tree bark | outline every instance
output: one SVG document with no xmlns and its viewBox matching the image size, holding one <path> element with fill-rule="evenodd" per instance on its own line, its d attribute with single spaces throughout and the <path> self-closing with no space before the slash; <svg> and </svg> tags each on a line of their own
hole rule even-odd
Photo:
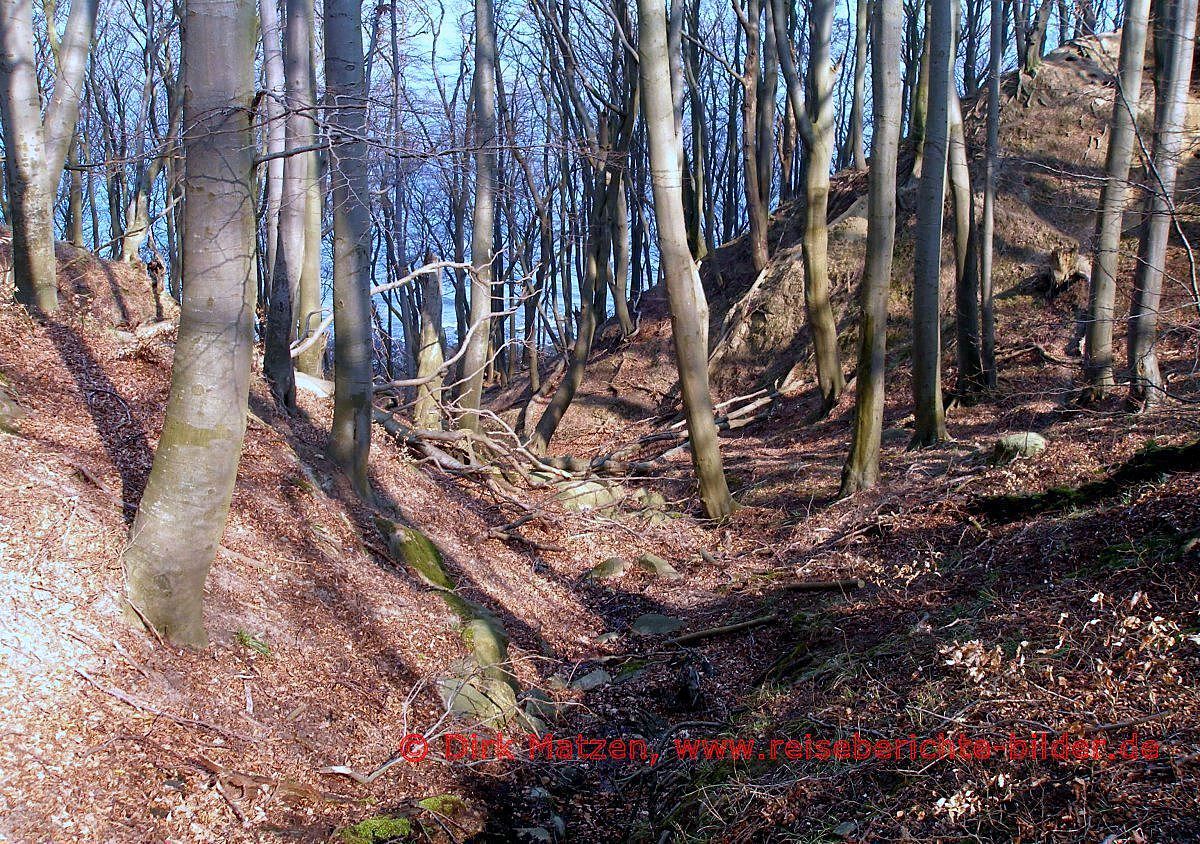
<svg viewBox="0 0 1200 844">
<path fill-rule="evenodd" d="M 492 263 L 495 245 L 493 239 L 495 208 L 494 182 L 496 177 L 496 46 L 492 0 L 475 0 L 474 139 L 476 150 L 476 177 L 471 250 L 472 273 L 470 309 L 470 325 L 478 327 L 470 337 L 462 366 L 462 390 L 458 398 L 460 413 L 458 427 L 465 429 L 477 429 L 484 375 L 488 360 L 493 272 Z"/>
<path fill-rule="evenodd" d="M 312 152 L 291 154 L 284 159 L 276 230 L 278 240 L 274 254 L 264 346 L 264 374 L 271 386 L 272 395 L 281 410 L 290 413 L 296 410 L 295 382 L 290 343 L 296 334 L 295 306 L 304 269 L 309 191 Z M 312 33 L 314 12 L 312 0 L 287 0 L 284 45 L 285 150 L 297 150 L 311 145 L 314 139 L 313 102 L 310 95 Z"/>
<path fill-rule="evenodd" d="M 1136 116 L 1140 102 L 1150 0 L 1129 0 L 1122 31 L 1117 87 L 1114 95 L 1105 170 L 1105 179 L 1101 192 L 1099 217 L 1097 222 L 1084 353 L 1084 373 L 1088 383 L 1081 398 L 1086 403 L 1101 399 L 1114 385 L 1113 327 L 1120 244 L 1128 192 L 1128 182 L 1136 135 Z"/>
<path fill-rule="evenodd" d="M 442 378 L 440 374 L 444 359 L 442 345 L 442 295 L 440 271 L 431 271 L 422 276 L 421 287 L 420 332 L 417 372 L 418 379 L 428 379 L 417 386 L 417 394 L 414 409 L 414 422 L 418 428 L 440 430 L 442 426 L 441 405 Z M 426 253 L 425 264 L 433 262 L 433 254 Z"/>
<path fill-rule="evenodd" d="M 867 57 L 867 37 L 869 0 L 857 0 L 856 11 L 855 61 L 852 102 L 850 120 L 850 137 L 853 151 L 852 162 L 854 169 L 865 170 L 867 166 L 864 139 L 864 118 L 865 84 Z M 901 22 L 897 18 L 894 22 L 898 27 Z"/>
<path fill-rule="evenodd" d="M 86 67 L 97 10 L 97 0 L 74 0 L 60 49 L 53 91 L 42 118 L 31 0 L 11 0 L 0 5 L 0 116 L 3 122 L 9 214 L 12 230 L 13 270 L 16 300 L 37 312 L 50 313 L 58 306 L 53 224 L 53 204 L 78 115 Z"/>
<path fill-rule="evenodd" d="M 860 296 L 862 311 L 856 393 L 856 408 L 850 451 L 842 475 L 841 492 L 843 496 L 874 486 L 878 479 L 885 387 L 887 301 L 890 285 L 895 236 L 897 163 L 902 107 L 900 60 L 901 4 L 877 0 L 872 6 L 871 24 L 873 32 L 872 83 L 874 110 L 871 163 L 868 179 L 868 226 L 865 264 Z"/>
<path fill-rule="evenodd" d="M 1196 32 L 1197 0 L 1173 0 L 1157 3 L 1155 10 L 1156 89 L 1154 147 L 1148 185 L 1151 191 L 1146 201 L 1128 328 L 1128 363 L 1130 371 L 1129 401 L 1137 406 L 1152 407 L 1162 402 L 1166 387 L 1159 368 L 1155 350 L 1162 285 L 1167 255 L 1167 244 L 1175 213 L 1174 192 L 1182 155 L 1186 125 L 1188 89 L 1192 70 Z"/>
<path fill-rule="evenodd" d="M 330 104 L 330 166 L 333 210 L 333 306 L 335 339 L 335 403 L 329 450 L 331 458 L 344 470 L 358 495 L 371 498 L 368 471 L 371 426 L 372 372 L 373 352 L 370 317 L 370 282 L 371 226 L 369 164 L 365 130 L 367 99 L 362 36 L 361 5 L 353 0 L 326 0 L 324 25 L 326 97 Z"/>
<path fill-rule="evenodd" d="M 990 15 L 990 48 L 988 78 L 988 97 L 986 129 L 985 178 L 984 195 L 980 235 L 981 359 L 985 388 L 994 389 L 996 384 L 994 302 L 993 297 L 993 270 L 996 175 L 999 153 L 999 113 L 1000 73 L 1004 47 L 1003 3 L 993 0 Z"/>
<path fill-rule="evenodd" d="M 950 93 L 950 126 L 948 174 L 953 198 L 956 272 L 955 303 L 958 372 L 955 393 L 961 400 L 972 401 L 984 387 L 981 350 L 978 242 L 978 234 L 974 217 L 974 196 L 971 184 L 961 105 L 952 80 Z"/>
<path fill-rule="evenodd" d="M 184 8 L 183 42 L 185 186 L 181 254 L 186 280 L 167 411 L 152 470 L 123 556 L 127 602 L 139 618 L 175 644 L 201 648 L 206 643 L 202 607 L 205 580 L 224 530 L 245 430 L 256 281 L 253 194 L 254 143 L 251 128 L 255 18 L 253 0 L 188 0 Z"/>
<path fill-rule="evenodd" d="M 707 361 L 707 309 L 698 271 L 687 242 L 681 175 L 682 139 L 675 131 L 670 94 L 659 82 L 669 72 L 665 12 L 661 0 L 639 0 L 639 67 L 645 98 L 645 117 L 659 246 L 668 293 L 682 396 L 692 450 L 692 458 L 705 511 L 710 519 L 728 516 L 733 506 L 723 471 L 708 382 Z"/>
<path fill-rule="evenodd" d="M 760 0 L 746 0 L 744 10 L 735 3 L 735 8 L 746 37 L 746 51 L 742 79 L 742 152 L 745 200 L 749 225 L 749 244 L 751 260 L 756 272 L 761 272 L 769 260 L 768 231 L 768 211 L 762 197 L 758 159 L 760 155 L 771 155 L 771 150 L 763 151 L 758 148 L 758 86 L 760 67 L 760 22 L 762 11 Z"/>
<path fill-rule="evenodd" d="M 913 383 L 916 425 L 910 448 L 928 447 L 947 440 L 941 382 L 941 340 L 940 293 L 941 249 L 948 138 L 950 86 L 952 82 L 952 18 L 950 0 L 931 0 L 929 24 L 930 42 L 928 121 L 925 129 L 923 170 L 918 190 L 916 236 L 914 259 L 913 330 Z"/>
<path fill-rule="evenodd" d="M 278 155 L 284 151 L 286 142 L 285 70 L 279 7 L 280 0 L 259 0 L 263 74 L 265 83 L 266 153 Z M 271 158 L 266 164 L 265 208 L 264 213 L 266 253 L 265 259 L 266 287 L 269 296 L 275 269 L 279 219 L 281 208 L 285 161 L 281 158 Z"/>
</svg>

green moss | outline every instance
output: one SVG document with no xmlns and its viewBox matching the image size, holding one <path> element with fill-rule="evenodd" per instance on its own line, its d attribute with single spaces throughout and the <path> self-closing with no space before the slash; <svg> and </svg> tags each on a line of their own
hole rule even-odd
<svg viewBox="0 0 1200 844">
<path fill-rule="evenodd" d="M 417 806 L 427 811 L 443 815 L 451 815 L 467 806 L 462 798 L 452 794 L 440 794 L 417 801 Z"/>
<path fill-rule="evenodd" d="M 411 821 L 406 818 L 380 816 L 362 821 L 339 832 L 338 836 L 346 844 L 386 844 L 386 842 L 401 841 L 413 835 L 414 827 Z"/>
<path fill-rule="evenodd" d="M 426 583 L 440 589 L 452 590 L 455 584 L 445 570 L 442 554 L 431 540 L 419 531 L 411 527 L 400 525 L 378 516 L 375 520 L 378 528 L 387 539 L 394 558 L 402 562 L 411 569 Z"/>
</svg>

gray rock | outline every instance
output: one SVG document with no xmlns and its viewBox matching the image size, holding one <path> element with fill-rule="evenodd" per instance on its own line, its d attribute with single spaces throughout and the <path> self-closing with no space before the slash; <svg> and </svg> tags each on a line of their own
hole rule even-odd
<svg viewBox="0 0 1200 844">
<path fill-rule="evenodd" d="M 553 837 L 550 831 L 541 827 L 521 827 L 513 830 L 517 837 L 517 841 L 546 842 L 553 842 Z"/>
<path fill-rule="evenodd" d="M 1021 432 L 1005 435 L 996 441 L 990 460 L 995 465 L 1002 465 L 1019 458 L 1030 458 L 1039 455 L 1046 449 L 1047 443 L 1046 439 L 1038 433 L 1032 432 Z"/>
<path fill-rule="evenodd" d="M 615 641 L 619 639 L 621 634 L 619 632 L 609 631 L 596 636 L 594 640 L 597 644 L 607 644 Z"/>
<path fill-rule="evenodd" d="M 682 575 L 668 562 L 664 559 L 651 553 L 645 553 L 637 561 L 637 565 L 649 574 L 662 579 L 674 581 L 682 579 Z"/>
<path fill-rule="evenodd" d="M 560 490 L 556 497 L 567 509 L 579 512 L 584 512 L 592 510 L 603 511 L 613 508 L 625 497 L 621 488 L 594 481 L 567 481 L 558 485 Z"/>
<path fill-rule="evenodd" d="M 682 626 L 682 621 L 676 618 L 656 613 L 649 613 L 638 617 L 632 624 L 632 629 L 635 633 L 645 636 L 667 635 L 678 631 Z"/>
<path fill-rule="evenodd" d="M 598 668 L 576 679 L 571 683 L 571 687 L 580 691 L 587 692 L 608 684 L 612 679 L 611 674 L 602 668 Z"/>
<path fill-rule="evenodd" d="M 626 572 L 628 565 L 625 560 L 619 557 L 611 557 L 593 566 L 589 573 L 589 577 L 599 580 L 615 578 L 620 576 Z"/>
</svg>

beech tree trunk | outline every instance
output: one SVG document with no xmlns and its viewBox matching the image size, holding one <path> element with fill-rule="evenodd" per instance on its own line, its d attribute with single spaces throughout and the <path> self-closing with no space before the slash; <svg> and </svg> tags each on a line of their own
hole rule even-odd
<svg viewBox="0 0 1200 844">
<path fill-rule="evenodd" d="M 772 151 L 758 149 L 758 89 L 760 66 L 760 23 L 762 8 L 760 0 L 746 0 L 744 9 L 737 5 L 735 0 L 735 8 L 746 37 L 746 51 L 742 79 L 742 149 L 744 190 L 749 227 L 749 245 L 752 264 L 756 272 L 761 272 L 769 260 L 768 231 L 768 211 L 762 196 L 758 160 L 760 155 L 770 155 Z"/>
<path fill-rule="evenodd" d="M 887 299 L 890 285 L 895 236 L 897 163 L 902 107 L 900 56 L 901 4 L 877 0 L 872 5 L 872 86 L 874 109 L 871 160 L 868 182 L 868 225 L 865 267 L 860 291 L 861 319 L 855 414 L 850 451 L 842 474 L 841 492 L 843 496 L 874 486 L 878 479 L 880 446 L 885 393 Z"/>
<path fill-rule="evenodd" d="M 206 642 L 202 608 L 205 581 L 225 527 L 245 430 L 256 284 L 253 184 L 254 154 L 250 112 L 254 93 L 255 13 L 253 0 L 187 0 L 184 10 L 183 43 L 185 191 L 181 252 L 184 274 L 184 293 L 167 410 L 152 469 L 123 557 L 128 604 L 140 619 L 175 644 L 201 648 Z"/>
<path fill-rule="evenodd" d="M 58 306 L 53 225 L 53 203 L 77 121 L 86 67 L 98 5 L 97 0 L 74 0 L 61 44 L 53 90 L 43 119 L 31 0 L 8 0 L 0 5 L 0 116 L 3 122 L 6 176 L 9 204 L 8 212 L 12 230 L 12 261 L 16 300 L 37 312 L 50 313 Z"/>
<path fill-rule="evenodd" d="M 872 0 L 856 0 L 855 61 L 849 133 L 852 150 L 852 166 L 858 170 L 865 170 L 867 166 L 864 137 L 864 112 L 867 51 L 868 7 Z M 898 18 L 894 22 L 898 27 L 902 24 Z"/>
<path fill-rule="evenodd" d="M 419 346 L 417 356 L 417 377 L 424 381 L 417 386 L 417 394 L 414 409 L 414 422 L 418 428 L 439 430 L 442 426 L 441 405 L 442 379 L 440 373 L 444 360 L 442 344 L 442 291 L 440 270 L 423 273 L 421 284 L 420 329 Z M 432 263 L 433 255 L 427 252 L 424 259 L 426 264 Z"/>
<path fill-rule="evenodd" d="M 1128 363 L 1130 371 L 1130 402 L 1138 406 L 1151 407 L 1162 402 L 1166 387 L 1158 365 L 1155 349 L 1160 301 L 1167 254 L 1167 244 L 1175 213 L 1174 190 L 1181 163 L 1186 126 L 1188 89 L 1192 70 L 1196 32 L 1197 0 L 1173 0 L 1157 3 L 1155 10 L 1156 96 L 1153 158 L 1147 181 L 1150 189 L 1144 213 L 1128 330 Z"/>
<path fill-rule="evenodd" d="M 265 86 L 264 104 L 266 153 L 276 155 L 284 151 L 286 142 L 285 69 L 279 6 L 281 0 L 259 0 L 263 74 Z M 266 162 L 265 206 L 264 211 L 265 235 L 265 287 L 269 297 L 276 264 L 276 251 L 278 243 L 278 228 L 284 177 L 284 158 L 272 158 Z"/>
<path fill-rule="evenodd" d="M 458 400 L 461 413 L 458 423 L 460 428 L 476 430 L 489 345 L 493 272 L 495 200 L 494 183 L 496 176 L 496 49 L 492 0 L 475 0 L 474 141 L 476 149 L 476 176 L 471 249 L 472 274 L 470 308 L 470 326 L 477 326 L 469 340 L 462 364 L 462 389 Z"/>
<path fill-rule="evenodd" d="M 923 169 L 918 189 L 916 235 L 914 255 L 913 338 L 912 366 L 916 425 L 910 448 L 933 446 L 948 439 L 945 424 L 941 379 L 940 271 L 948 139 L 950 87 L 952 80 L 952 18 L 950 0 L 931 0 L 929 24 L 930 42 L 928 119 L 923 148 Z"/>
<path fill-rule="evenodd" d="M 660 81 L 669 73 L 665 9 L 661 0 L 639 0 L 639 67 L 645 99 L 645 118 L 659 247 L 667 287 L 682 396 L 696 475 L 704 508 L 709 518 L 721 518 L 730 514 L 733 505 L 723 471 L 708 381 L 707 356 L 707 309 L 698 271 L 687 242 L 681 174 L 682 139 L 675 131 L 670 91 Z"/>
<path fill-rule="evenodd" d="M 1000 74 L 1004 45 L 1004 12 L 1002 3 L 992 0 L 990 17 L 990 43 L 984 195 L 980 233 L 981 360 L 986 389 L 995 389 L 996 383 L 994 304 L 993 297 L 993 265 L 996 174 L 999 152 L 999 110 Z"/>
<path fill-rule="evenodd" d="M 287 156 L 284 161 L 276 231 L 278 240 L 274 253 L 274 264 L 269 292 L 269 307 L 264 344 L 264 374 L 270 383 L 273 397 L 280 408 L 289 414 L 296 409 L 295 382 L 290 343 L 295 335 L 295 306 L 303 273 L 306 246 L 307 210 L 312 153 L 298 153 Z M 310 96 L 312 30 L 314 13 L 312 0 L 287 0 L 287 17 L 285 26 L 284 74 L 286 112 L 285 131 L 285 150 L 298 150 L 312 144 L 315 132 L 312 116 L 313 103 Z"/>
<path fill-rule="evenodd" d="M 333 211 L 333 307 L 335 339 L 335 402 L 329 452 L 332 459 L 344 470 L 357 493 L 367 499 L 371 497 L 368 475 L 372 405 L 372 347 L 370 312 L 371 223 L 369 165 L 366 132 L 367 91 L 364 70 L 361 5 L 354 0 L 326 0 L 324 25 L 326 96 L 330 108 L 330 165 Z"/>
<path fill-rule="evenodd" d="M 984 387 L 981 351 L 978 246 L 974 210 L 974 196 L 971 184 L 961 105 L 952 79 L 950 93 L 950 126 L 948 174 L 953 197 L 956 271 L 955 302 L 958 374 L 955 391 L 960 400 L 971 401 Z"/>
<path fill-rule="evenodd" d="M 1105 179 L 1101 192 L 1091 279 L 1084 352 L 1084 373 L 1088 383 L 1082 397 L 1085 402 L 1100 400 L 1114 385 L 1113 327 L 1120 244 L 1128 193 L 1128 182 L 1136 135 L 1135 118 L 1140 102 L 1150 0 L 1130 0 L 1127 6 L 1121 40 L 1117 88 L 1114 95 L 1105 170 Z"/>
</svg>

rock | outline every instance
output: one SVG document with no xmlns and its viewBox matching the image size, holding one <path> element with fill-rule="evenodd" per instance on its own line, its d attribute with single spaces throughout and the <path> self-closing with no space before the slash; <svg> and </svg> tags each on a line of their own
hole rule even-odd
<svg viewBox="0 0 1200 844">
<path fill-rule="evenodd" d="M 608 684 L 612 679 L 611 674 L 602 668 L 598 668 L 574 680 L 571 684 L 572 688 L 583 692 L 587 692 Z"/>
<path fill-rule="evenodd" d="M 646 553 L 637 559 L 637 566 L 653 576 L 667 580 L 674 581 L 682 579 L 682 575 L 668 562 L 664 559 L 651 553 Z"/>
<path fill-rule="evenodd" d="M 1046 449 L 1047 443 L 1046 439 L 1038 433 L 1032 432 L 1020 432 L 1001 437 L 995 444 L 990 460 L 993 465 L 1001 465 L 1019 458 L 1030 458 L 1039 455 Z"/>
<path fill-rule="evenodd" d="M 655 613 L 649 613 L 638 617 L 632 624 L 632 630 L 639 635 L 646 636 L 667 635 L 678 631 L 682 626 L 682 622 L 677 618 Z"/>
<path fill-rule="evenodd" d="M 594 640 L 597 644 L 607 644 L 615 641 L 619 639 L 621 634 L 619 632 L 609 631 L 596 636 Z"/>
<path fill-rule="evenodd" d="M 557 703 L 544 693 L 537 689 L 530 689 L 526 694 L 522 702 L 523 709 L 528 716 L 544 722 L 551 722 L 557 720 L 559 713 L 559 708 Z"/>
<path fill-rule="evenodd" d="M 513 830 L 516 836 L 518 841 L 541 842 L 553 842 L 553 837 L 550 831 L 541 827 L 521 827 Z"/>
<path fill-rule="evenodd" d="M 625 497 L 620 488 L 594 481 L 567 481 L 558 485 L 560 490 L 556 497 L 567 509 L 578 512 L 611 510 Z"/>
<path fill-rule="evenodd" d="M 510 686 L 502 681 L 479 678 L 466 679 L 458 677 L 440 679 L 437 684 L 440 696 L 446 708 L 455 713 L 476 719 L 493 726 L 500 726 L 507 722 L 517 710 L 515 694 Z"/>
<path fill-rule="evenodd" d="M 611 557 L 595 565 L 589 572 L 589 577 L 599 580 L 615 578 L 620 576 L 626 572 L 628 563 L 620 557 Z"/>
<path fill-rule="evenodd" d="M 857 828 L 857 823 L 854 821 L 845 821 L 833 829 L 831 834 L 842 839 L 848 839 L 853 835 Z"/>
<path fill-rule="evenodd" d="M 0 432 L 15 434 L 19 433 L 19 421 L 25 414 L 24 409 L 19 406 L 11 394 L 6 381 L 0 374 Z"/>
</svg>

